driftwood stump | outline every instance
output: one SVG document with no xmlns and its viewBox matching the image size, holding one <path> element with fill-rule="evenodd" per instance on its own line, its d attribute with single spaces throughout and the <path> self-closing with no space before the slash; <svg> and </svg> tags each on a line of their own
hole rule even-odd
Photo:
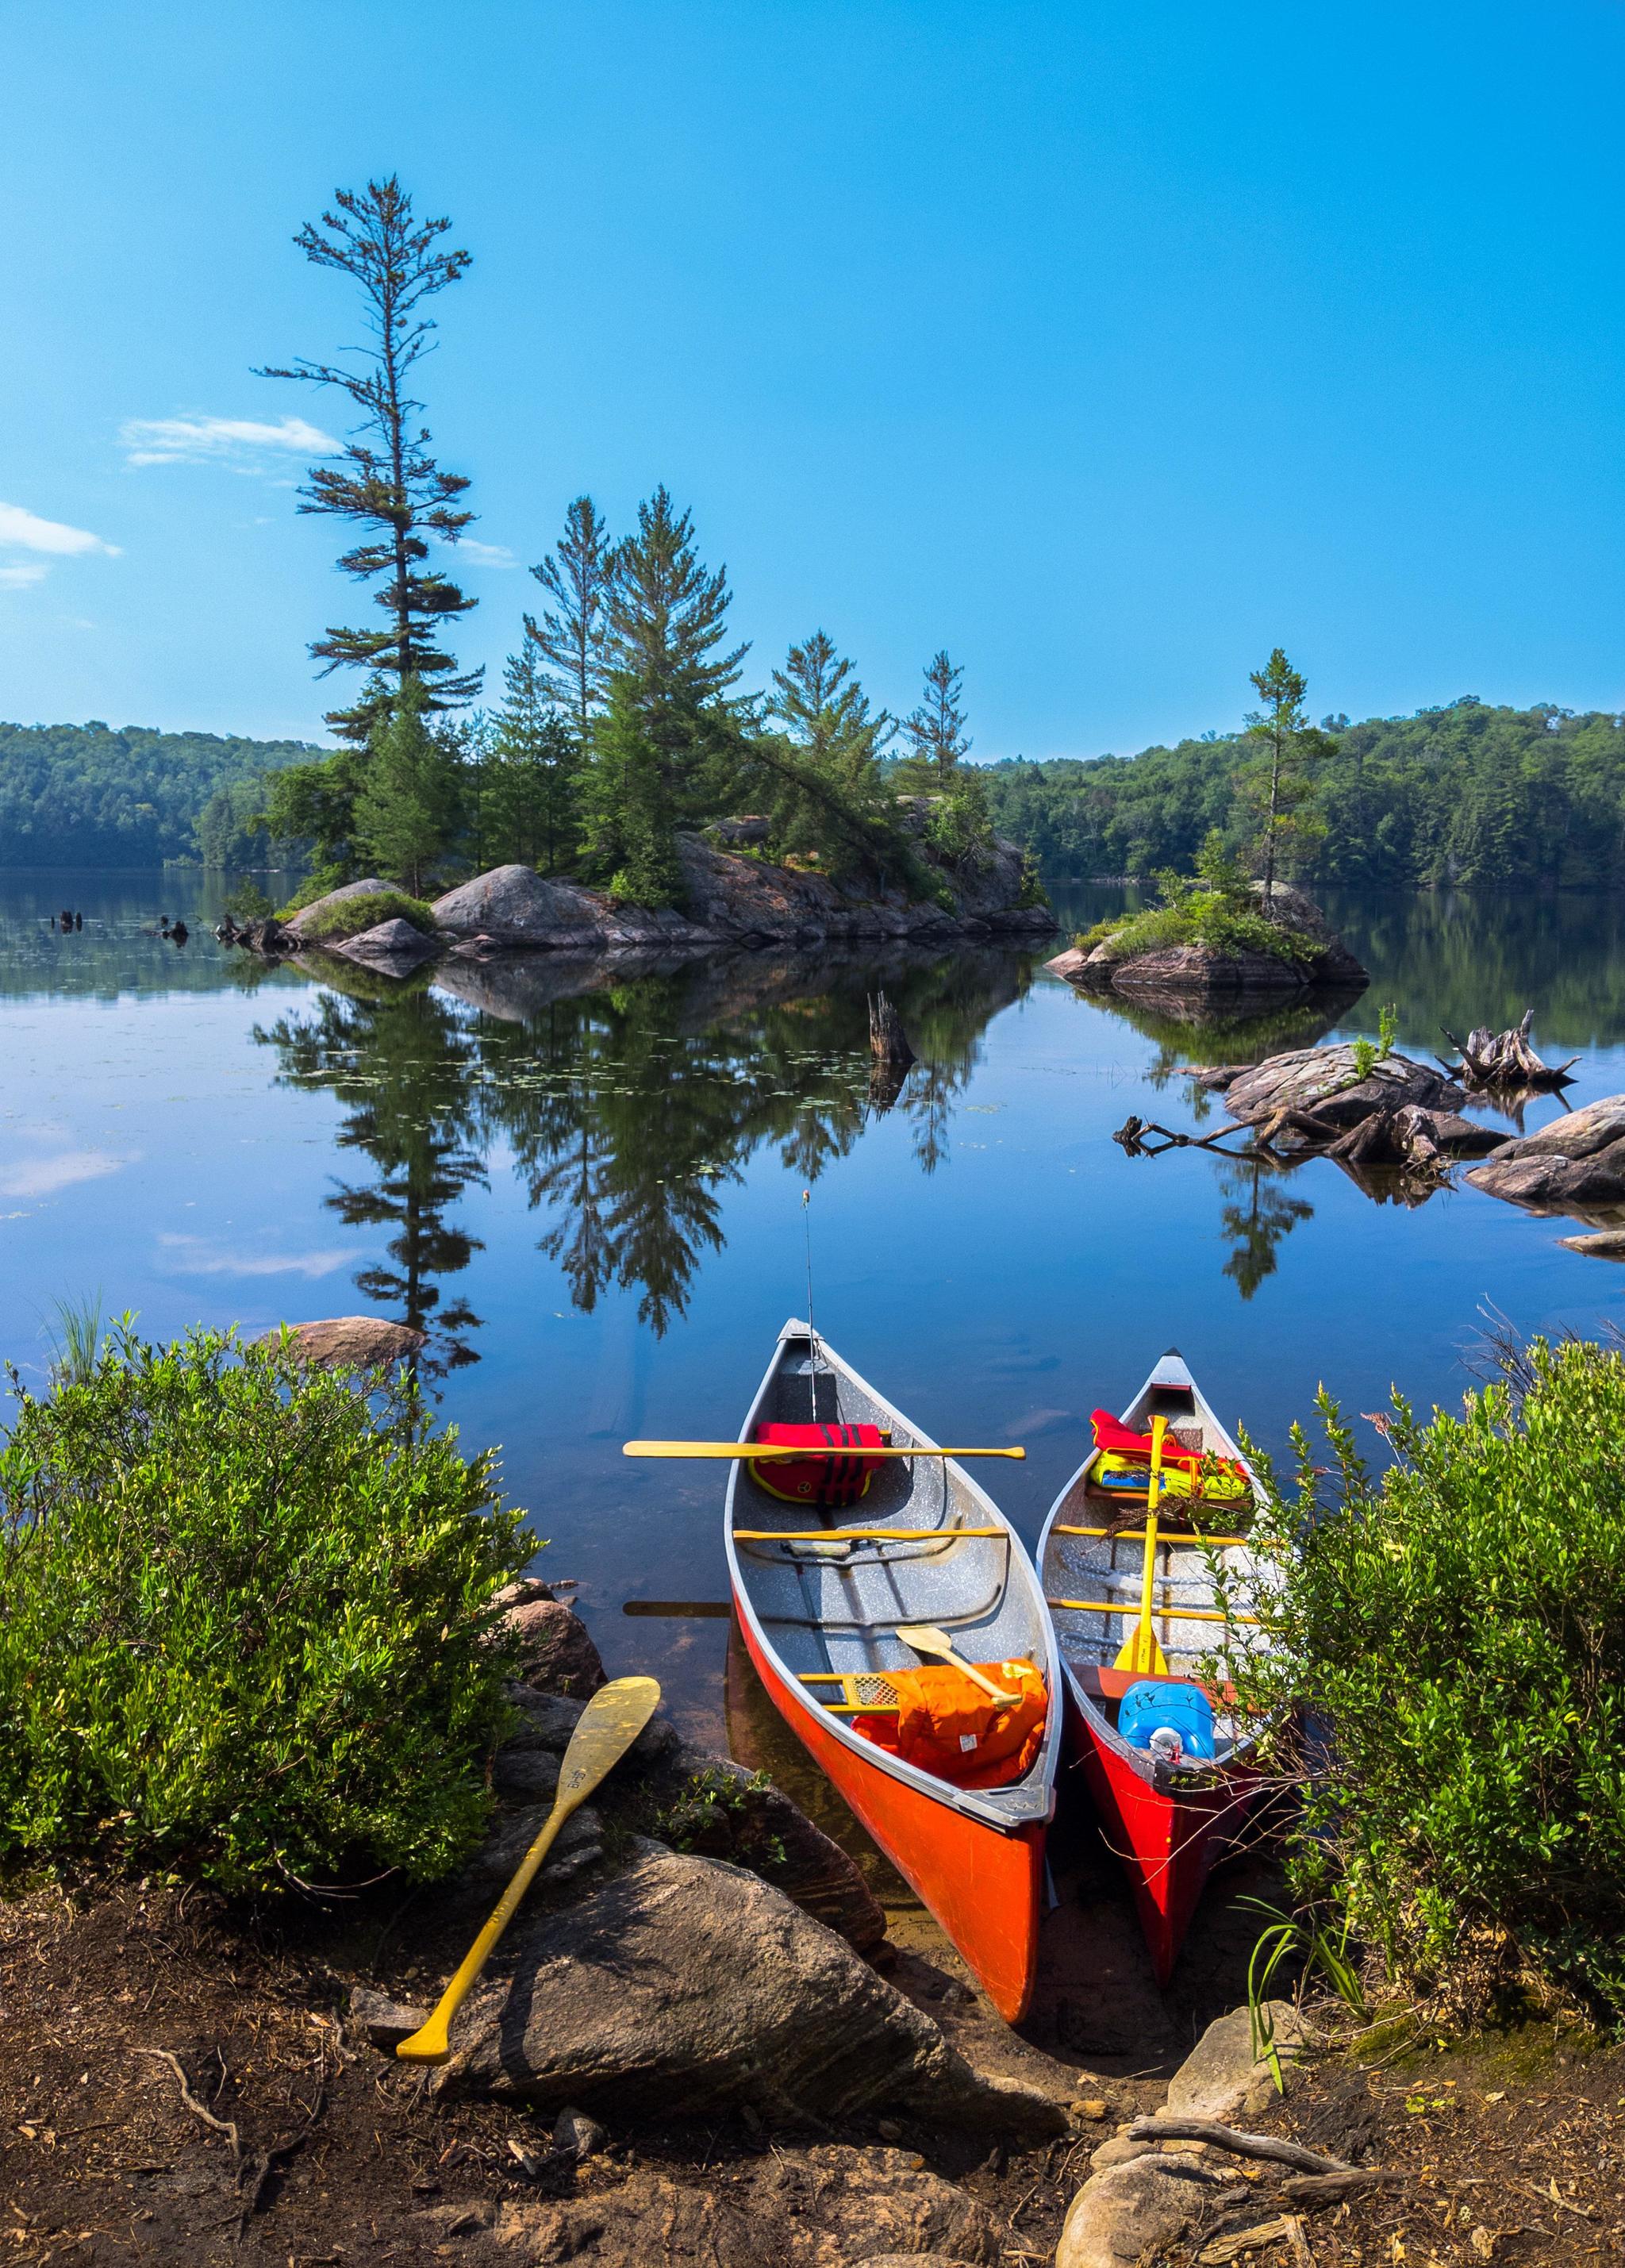
<svg viewBox="0 0 1625 2268">
<path fill-rule="evenodd" d="M 881 1111 L 889 1109 L 899 1098 L 908 1073 L 916 1059 L 895 1008 L 882 990 L 868 998 L 870 1042 L 872 1062 L 870 1080 L 870 1101 Z"/>
<path fill-rule="evenodd" d="M 1445 1035 L 1461 1056 L 1461 1064 L 1452 1071 L 1470 1087 L 1505 1086 L 1550 1090 L 1571 1083 L 1570 1073 L 1577 1055 L 1560 1065 L 1548 1065 L 1533 1049 L 1529 1037 L 1533 1020 L 1533 1009 L 1526 1010 L 1518 1025 L 1493 1036 L 1486 1027 L 1474 1027 L 1464 1042 L 1444 1026 Z"/>
</svg>

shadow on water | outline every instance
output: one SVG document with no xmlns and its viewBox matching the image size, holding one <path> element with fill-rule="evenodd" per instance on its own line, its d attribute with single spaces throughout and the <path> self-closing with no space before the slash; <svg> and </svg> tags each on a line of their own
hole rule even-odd
<svg viewBox="0 0 1625 2268">
<path fill-rule="evenodd" d="M 396 983 L 327 958 L 311 968 L 323 986 L 314 1001 L 255 1028 L 255 1040 L 276 1051 L 280 1085 L 330 1091 L 346 1110 L 337 1145 L 371 1161 L 371 1178 L 342 1182 L 326 1202 L 346 1226 L 389 1228 L 388 1262 L 355 1278 L 368 1296 L 430 1336 L 423 1366 L 431 1376 L 477 1359 L 478 1318 L 464 1300 L 444 1301 L 438 1280 L 465 1270 L 480 1244 L 451 1218 L 464 1190 L 486 1184 L 489 1153 L 503 1145 L 531 1207 L 547 1221 L 537 1248 L 562 1269 L 574 1307 L 590 1314 L 611 1289 L 636 1291 L 638 1318 L 660 1336 L 685 1314 L 698 1264 L 723 1247 L 722 1200 L 759 1147 L 772 1145 L 785 1167 L 808 1184 L 853 1147 L 873 1115 L 889 1109 L 909 1124 L 914 1160 L 929 1175 L 943 1163 L 954 1101 L 973 1071 L 987 1022 L 1026 989 L 1029 961 L 996 952 L 926 957 L 899 953 L 864 961 L 765 954 L 629 969 L 553 955 L 446 963 L 438 974 Z M 871 1094 L 867 995 L 882 983 L 900 1009 L 920 1060 L 884 1102 Z"/>
</svg>

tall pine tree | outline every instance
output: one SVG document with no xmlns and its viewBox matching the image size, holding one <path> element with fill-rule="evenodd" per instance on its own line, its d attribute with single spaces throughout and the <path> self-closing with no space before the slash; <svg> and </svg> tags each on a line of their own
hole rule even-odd
<svg viewBox="0 0 1625 2268">
<path fill-rule="evenodd" d="M 875 716 L 849 662 L 821 629 L 790 649 L 783 668 L 775 671 L 766 714 L 783 726 L 783 734 L 752 742 L 741 785 L 758 782 L 773 819 L 775 841 L 783 853 L 816 854 L 824 870 L 836 875 L 865 871 L 878 877 L 894 863 L 892 819 L 878 757 L 897 727 L 885 711 Z"/>
<path fill-rule="evenodd" d="M 438 247 L 452 223 L 444 217 L 418 222 L 397 176 L 392 175 L 358 192 L 337 191 L 335 210 L 301 229 L 295 241 L 312 263 L 348 276 L 359 289 L 370 343 L 355 367 L 305 360 L 259 373 L 339 389 L 359 415 L 341 462 L 312 466 L 299 509 L 349 521 L 360 530 L 360 540 L 338 560 L 341 570 L 363 583 L 382 582 L 374 600 L 386 621 L 373 630 L 333 627 L 310 648 L 328 674 L 342 666 L 366 670 L 369 680 L 356 703 L 328 714 L 327 722 L 340 738 L 362 745 L 410 678 L 418 681 L 430 711 L 458 706 L 475 696 L 482 672 L 462 673 L 438 641 L 447 626 L 474 604 L 449 578 L 426 566 L 431 537 L 453 543 L 474 516 L 458 503 L 470 484 L 466 477 L 444 472 L 430 453 L 430 434 L 419 422 L 424 406 L 407 391 L 412 369 L 429 349 L 437 324 L 421 311 L 424 301 L 456 283 L 470 264 L 467 252 Z"/>
<path fill-rule="evenodd" d="M 569 505 L 564 533 L 550 556 L 529 571 L 556 604 L 539 622 L 526 613 L 524 629 L 545 695 L 569 716 L 579 747 L 585 749 L 605 701 L 607 671 L 603 656 L 616 549 L 591 497 L 583 494 Z"/>
<path fill-rule="evenodd" d="M 946 652 L 940 650 L 925 667 L 923 702 L 902 723 L 911 749 L 899 772 L 905 787 L 915 792 L 945 792 L 949 790 L 956 767 L 973 745 L 965 732 L 966 714 L 960 700 L 963 670 L 952 665 Z"/>
<path fill-rule="evenodd" d="M 735 737 L 727 696 L 748 646 L 722 652 L 730 598 L 725 568 L 708 571 L 699 559 L 689 514 L 677 512 L 664 485 L 639 508 L 637 530 L 616 551 L 604 656 L 609 671 L 609 702 L 594 731 L 592 760 L 582 788 L 586 843 L 595 863 L 619 895 L 649 905 L 673 902 L 680 888 L 674 837 L 678 825 L 706 816 L 707 788 Z"/>
</svg>

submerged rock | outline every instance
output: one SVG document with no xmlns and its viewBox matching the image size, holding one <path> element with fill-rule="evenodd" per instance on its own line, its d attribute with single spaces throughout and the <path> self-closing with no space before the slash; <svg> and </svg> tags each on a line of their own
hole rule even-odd
<svg viewBox="0 0 1625 2268">
<path fill-rule="evenodd" d="M 261 1336 L 260 1344 L 276 1341 L 282 1331 L 287 1332 L 294 1356 L 309 1365 L 324 1367 L 352 1366 L 363 1370 L 408 1360 L 426 1344 L 425 1332 L 376 1316 L 357 1315 L 283 1325 Z"/>
</svg>

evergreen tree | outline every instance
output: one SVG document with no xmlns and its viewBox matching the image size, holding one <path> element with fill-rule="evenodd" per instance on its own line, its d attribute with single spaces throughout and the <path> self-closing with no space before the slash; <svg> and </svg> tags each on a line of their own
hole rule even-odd
<svg viewBox="0 0 1625 2268">
<path fill-rule="evenodd" d="M 528 636 L 518 652 L 508 659 L 504 672 L 507 698 L 495 720 L 486 777 L 484 840 L 491 862 L 523 862 L 548 876 L 571 868 L 578 842 L 577 791 L 584 758 L 571 725 L 548 697 L 547 680 L 538 664 L 536 648 Z"/>
<path fill-rule="evenodd" d="M 384 578 L 374 597 L 386 623 L 373 630 L 332 627 L 310 649 L 329 674 L 342 666 L 370 673 L 360 699 L 327 718 L 339 737 L 363 745 L 408 678 L 418 681 L 431 711 L 460 705 L 475 696 L 481 672 L 458 673 L 454 658 L 437 642 L 445 627 L 475 604 L 447 577 L 425 567 L 430 537 L 453 543 L 474 516 L 458 504 L 470 482 L 441 469 L 429 452 L 430 432 L 417 423 L 423 406 L 407 393 L 410 372 L 430 346 L 436 324 L 419 312 L 424 301 L 458 280 L 470 263 L 467 252 L 437 248 L 450 219 L 415 220 L 410 198 L 393 174 L 356 192 L 337 191 L 335 210 L 303 227 L 294 240 L 312 263 L 346 274 L 359 287 L 371 341 L 357 367 L 299 361 L 259 373 L 337 388 L 356 407 L 360 421 L 340 463 L 312 466 L 299 509 L 350 521 L 362 537 L 339 561 L 340 569 L 364 584 Z"/>
<path fill-rule="evenodd" d="M 689 514 L 677 513 L 664 486 L 639 508 L 637 531 L 617 549 L 609 595 L 604 659 L 610 674 L 608 706 L 594 728 L 592 760 L 582 787 L 587 848 L 618 894 L 651 905 L 673 902 L 680 885 L 673 837 L 678 824 L 704 817 L 707 790 L 736 737 L 726 698 L 747 646 L 721 653 L 730 600 L 725 569 L 708 571 L 699 561 Z"/>
<path fill-rule="evenodd" d="M 895 866 L 896 849 L 879 755 L 897 728 L 885 711 L 874 716 L 852 666 L 821 630 L 790 649 L 783 669 L 775 671 L 766 713 L 783 724 L 783 734 L 753 743 L 740 784 L 760 785 L 773 818 L 775 841 L 784 854 L 816 854 L 824 870 L 838 875 L 862 867 L 877 874 Z"/>
<path fill-rule="evenodd" d="M 1304 703 L 1307 681 L 1289 664 L 1283 650 L 1276 647 L 1264 668 L 1249 674 L 1264 706 L 1246 717 L 1246 741 L 1251 753 L 1238 776 L 1238 784 L 1254 819 L 1254 858 L 1264 881 L 1264 910 L 1270 912 L 1278 865 L 1291 868 L 1326 829 L 1305 808 L 1314 788 L 1314 765 L 1336 745 L 1323 730 L 1309 725 Z"/>
<path fill-rule="evenodd" d="M 607 674 L 603 652 L 615 549 L 591 497 L 583 494 L 568 509 L 564 534 L 548 558 L 529 571 L 557 604 L 539 623 L 526 613 L 524 627 L 545 695 L 569 716 L 580 748 L 590 743 L 593 724 L 603 710 Z"/>
<path fill-rule="evenodd" d="M 430 873 L 452 841 L 460 816 L 458 761 L 447 736 L 432 729 L 429 722 L 430 696 L 417 678 L 406 679 L 388 713 L 375 723 L 365 771 L 355 804 L 355 839 L 359 854 L 382 875 L 421 897 Z"/>
<path fill-rule="evenodd" d="M 899 777 L 912 792 L 945 792 L 961 758 L 968 754 L 972 742 L 964 729 L 967 720 L 960 698 L 963 670 L 952 665 L 945 651 L 939 651 L 925 668 L 923 703 L 903 721 L 902 728 L 912 747 L 900 770 Z"/>
<path fill-rule="evenodd" d="M 766 713 L 782 720 L 790 739 L 805 747 L 820 764 L 855 773 L 873 763 L 897 731 L 895 721 L 884 711 L 873 716 L 849 659 L 841 657 L 827 634 L 820 629 L 801 644 L 790 646 L 783 670 L 776 670 Z"/>
</svg>

